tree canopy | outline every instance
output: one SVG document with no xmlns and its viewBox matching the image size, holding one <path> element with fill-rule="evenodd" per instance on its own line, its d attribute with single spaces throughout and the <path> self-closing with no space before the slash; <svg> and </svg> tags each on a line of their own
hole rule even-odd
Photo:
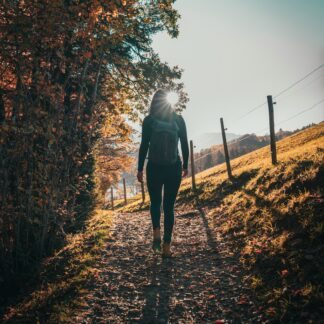
<svg viewBox="0 0 324 324">
<path fill-rule="evenodd" d="M 66 234 L 76 229 L 91 211 L 95 202 L 95 180 L 102 194 L 112 182 L 118 179 L 118 170 L 127 168 L 131 137 L 131 129 L 125 121 L 127 117 L 136 122 L 146 110 L 151 95 L 158 87 L 178 91 L 180 98 L 177 109 L 182 110 L 188 100 L 180 79 L 182 70 L 178 67 L 170 67 L 152 50 L 152 35 L 165 30 L 172 37 L 177 37 L 179 15 L 173 7 L 173 1 L 167 0 L 44 0 L 7 0 L 0 3 L 0 153 L 1 157 L 0 178 L 1 187 L 0 244 L 0 275 L 6 278 L 15 271 L 25 268 L 61 244 Z"/>
</svg>

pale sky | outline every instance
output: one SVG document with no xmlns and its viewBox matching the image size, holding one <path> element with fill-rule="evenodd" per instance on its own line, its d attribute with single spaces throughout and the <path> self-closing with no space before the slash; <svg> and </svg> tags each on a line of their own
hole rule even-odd
<svg viewBox="0 0 324 324">
<path fill-rule="evenodd" d="M 180 21 L 180 34 L 178 39 L 172 39 L 166 34 L 159 34 L 154 37 L 153 47 L 160 55 L 161 59 L 172 65 L 178 65 L 184 69 L 183 78 L 190 100 L 184 113 L 190 138 L 206 132 L 220 132 L 219 118 L 223 117 L 228 131 L 237 134 L 252 133 L 265 134 L 268 130 L 258 131 L 268 127 L 268 113 L 266 105 L 241 120 L 235 121 L 254 107 L 266 101 L 266 95 L 275 95 L 317 67 L 324 63 L 324 0 L 183 0 L 179 0 L 174 4 L 182 17 Z M 324 67 L 275 101 L 275 119 L 277 123 L 290 117 L 324 99 Z M 278 126 L 284 129 L 294 129 L 310 123 L 324 120 L 324 101 L 314 109 Z"/>
</svg>

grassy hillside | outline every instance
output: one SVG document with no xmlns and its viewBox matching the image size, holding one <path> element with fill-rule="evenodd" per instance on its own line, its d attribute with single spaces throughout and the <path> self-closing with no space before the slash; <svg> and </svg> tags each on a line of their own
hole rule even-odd
<svg viewBox="0 0 324 324">
<path fill-rule="evenodd" d="M 275 319 L 284 321 L 295 319 L 320 319 L 320 313 L 324 314 L 324 294 L 323 290 L 324 266 L 324 195 L 323 191 L 324 177 L 324 122 L 279 141 L 277 145 L 279 163 L 275 166 L 271 165 L 269 147 L 263 148 L 231 161 L 234 177 L 232 183 L 228 180 L 224 164 L 197 174 L 198 200 L 193 197 L 190 178 L 183 181 L 178 198 L 178 204 L 198 204 L 205 212 L 208 217 L 210 226 L 233 246 L 233 251 L 239 254 L 243 266 L 250 269 L 250 274 L 246 279 L 256 291 L 257 296 L 266 303 L 265 311 Z M 149 207 L 147 202 L 143 207 L 139 200 L 121 209 L 131 211 Z"/>
</svg>

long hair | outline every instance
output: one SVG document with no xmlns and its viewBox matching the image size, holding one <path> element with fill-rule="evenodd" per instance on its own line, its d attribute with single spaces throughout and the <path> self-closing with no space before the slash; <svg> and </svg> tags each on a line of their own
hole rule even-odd
<svg viewBox="0 0 324 324">
<path fill-rule="evenodd" d="M 160 89 L 158 90 L 157 90 L 153 96 L 150 107 L 149 112 L 149 114 L 159 119 L 166 120 L 170 120 L 173 114 L 173 110 L 171 105 L 167 100 L 167 96 L 168 92 L 166 90 Z"/>
</svg>

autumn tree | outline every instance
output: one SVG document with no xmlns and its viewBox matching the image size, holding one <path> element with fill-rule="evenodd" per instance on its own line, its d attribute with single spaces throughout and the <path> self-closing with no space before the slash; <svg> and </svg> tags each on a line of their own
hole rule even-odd
<svg viewBox="0 0 324 324">
<path fill-rule="evenodd" d="M 207 155 L 204 161 L 204 165 L 203 170 L 207 169 L 213 166 L 213 162 L 212 153 L 211 153 Z"/>
<path fill-rule="evenodd" d="M 112 114 L 103 126 L 101 130 L 101 134 L 94 148 L 95 162 L 95 175 L 97 186 L 97 190 L 98 198 L 101 203 L 104 203 L 104 197 L 107 191 L 113 184 L 119 182 L 122 172 L 130 170 L 134 163 L 134 159 L 131 154 L 134 150 L 132 139 L 132 128 L 127 124 L 122 116 L 117 114 Z"/>
<path fill-rule="evenodd" d="M 173 0 L 114 0 L 110 1 L 96 0 L 8 0 L 0 3 L 0 156 L 1 160 L 0 173 L 0 277 L 4 277 L 7 283 L 15 271 L 27 268 L 62 243 L 66 234 L 73 230 L 80 219 L 84 219 L 94 206 L 95 179 L 99 179 L 100 190 L 104 191 L 109 183 L 117 179 L 113 172 L 120 155 L 126 154 L 130 131 L 125 124 L 126 116 L 137 121 L 140 113 L 145 111 L 151 94 L 159 87 L 176 90 L 180 96 L 178 109 L 182 109 L 188 99 L 180 82 L 181 71 L 178 67 L 172 68 L 162 61 L 152 49 L 152 35 L 165 29 L 174 38 L 178 33 L 178 15 L 172 6 Z"/>
</svg>

